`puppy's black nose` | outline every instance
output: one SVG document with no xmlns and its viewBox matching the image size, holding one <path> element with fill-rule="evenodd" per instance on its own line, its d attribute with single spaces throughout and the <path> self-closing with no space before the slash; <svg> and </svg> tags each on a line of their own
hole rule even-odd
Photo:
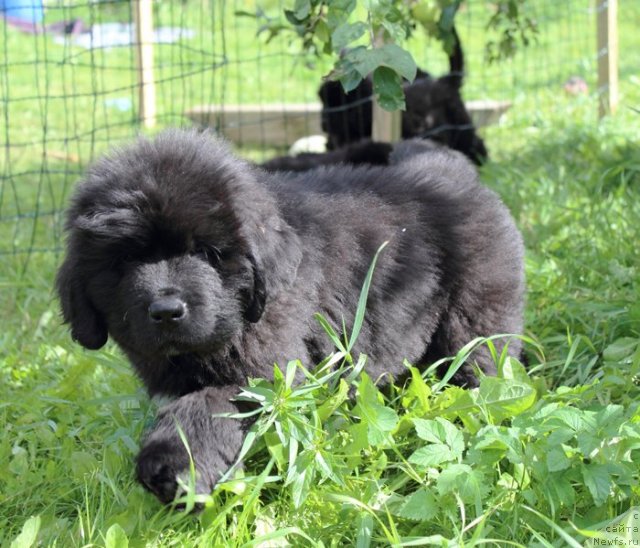
<svg viewBox="0 0 640 548">
<path fill-rule="evenodd" d="M 168 296 L 159 298 L 152 302 L 148 309 L 149 318 L 155 323 L 162 323 L 169 324 L 178 322 L 185 318 L 187 311 L 186 305 L 180 298 Z"/>
</svg>

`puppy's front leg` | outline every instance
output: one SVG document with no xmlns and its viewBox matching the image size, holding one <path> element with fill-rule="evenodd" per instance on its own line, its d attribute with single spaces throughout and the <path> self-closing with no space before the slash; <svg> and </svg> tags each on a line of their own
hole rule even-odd
<svg viewBox="0 0 640 548">
<path fill-rule="evenodd" d="M 209 387 L 182 397 L 161 409 L 154 427 L 144 439 L 143 446 L 137 460 L 137 476 L 140 482 L 164 503 L 171 502 L 175 497 L 178 486 L 177 477 L 188 480 L 190 467 L 189 453 L 179 434 L 178 425 L 185 435 L 196 470 L 196 494 L 209 494 L 221 477 L 236 462 L 250 421 L 228 418 L 214 417 L 215 414 L 240 412 L 238 405 L 229 400 L 240 392 L 239 386 L 219 387 Z"/>
</svg>

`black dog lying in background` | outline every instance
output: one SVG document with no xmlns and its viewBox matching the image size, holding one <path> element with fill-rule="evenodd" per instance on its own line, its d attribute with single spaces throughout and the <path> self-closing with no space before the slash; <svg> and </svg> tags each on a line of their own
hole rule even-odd
<svg viewBox="0 0 640 548">
<path fill-rule="evenodd" d="M 64 317 L 75 340 L 88 349 L 99 349 L 111 338 L 122 348 L 151 395 L 164 394 L 175 400 L 161 411 L 138 456 L 137 473 L 142 484 L 164 502 L 172 501 L 178 488 L 177 478 L 188 475 L 190 460 L 175 424 L 179 424 L 187 438 L 197 473 L 196 491 L 208 494 L 238 456 L 248 423 L 218 416 L 239 409 L 231 399 L 252 378 L 272 378 L 274 362 L 282 366 L 294 358 L 311 368 L 335 349 L 313 315 L 320 312 L 339 333 L 343 324 L 352 325 L 362 284 L 376 250 L 387 240 L 373 275 L 364 322 L 353 352 L 367 354 L 366 372 L 374 379 L 405 375 L 404 359 L 420 366 L 454 354 L 475 337 L 521 332 L 524 283 L 522 239 L 509 213 L 496 194 L 479 183 L 475 169 L 461 154 L 417 140 L 397 144 L 386 167 L 338 165 L 300 175 L 282 172 L 270 174 L 235 157 L 223 142 L 195 131 L 166 131 L 151 141 L 143 139 L 98 161 L 76 189 L 68 211 L 66 257 L 56 280 Z M 470 359 L 486 374 L 495 374 L 494 362 L 487 348 L 479 348 Z M 476 369 L 468 362 L 459 369 L 451 382 L 469 386 L 477 385 Z M 510 356 L 520 356 L 521 341 L 514 339 L 507 348 Z M 498 354 L 505 348 L 506 340 L 495 341 Z"/>
<path fill-rule="evenodd" d="M 388 143 L 374 142 L 368 139 L 364 139 L 355 143 L 345 145 L 337 149 L 322 153 L 303 153 L 293 156 L 287 156 L 277 157 L 263 163 L 260 167 L 270 172 L 281 171 L 289 171 L 300 172 L 319 167 L 339 164 L 360 165 L 388 165 L 390 155 L 393 149 L 392 145 Z"/>
<path fill-rule="evenodd" d="M 424 71 L 419 70 L 415 81 L 404 85 L 406 109 L 402 114 L 402 139 L 428 138 L 461 152 L 479 166 L 486 160 L 488 153 L 483 141 L 477 134 L 471 118 L 461 97 L 464 67 L 464 58 L 459 36 L 453 28 L 455 46 L 449 58 L 450 73 L 439 78 L 434 78 Z M 301 171 L 337 162 L 348 163 L 366 163 L 369 158 L 373 164 L 387 164 L 390 150 L 381 143 L 375 143 L 375 147 L 365 144 L 354 150 L 347 147 L 364 140 L 367 144 L 372 134 L 372 105 L 373 85 L 370 78 L 366 78 L 353 90 L 346 94 L 339 81 L 328 81 L 322 84 L 319 94 L 323 104 L 322 113 L 322 129 L 327 135 L 327 153 L 308 153 L 293 157 L 289 156 L 278 157 L 264 163 L 263 167 L 271 171 L 282 170 Z"/>
</svg>

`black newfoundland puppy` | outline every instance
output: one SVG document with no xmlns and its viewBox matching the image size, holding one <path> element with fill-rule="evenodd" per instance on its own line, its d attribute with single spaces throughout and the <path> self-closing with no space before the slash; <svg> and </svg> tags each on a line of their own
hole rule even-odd
<svg viewBox="0 0 640 548">
<path fill-rule="evenodd" d="M 459 36 L 454 26 L 451 31 L 454 45 L 449 57 L 450 73 L 437 78 L 419 69 L 414 81 L 403 85 L 407 109 L 402 114 L 401 134 L 403 139 L 422 138 L 438 142 L 461 152 L 478 165 L 484 164 L 489 155 L 484 142 L 478 134 L 461 95 L 464 76 L 464 56 Z M 387 165 L 392 147 L 386 143 L 371 141 L 373 118 L 373 85 L 371 77 L 367 77 L 353 90 L 346 93 L 339 81 L 325 81 L 317 92 L 322 102 L 321 122 L 323 131 L 327 134 L 327 152 L 317 153 L 305 153 L 294 156 L 279 156 L 263 163 L 262 167 L 270 171 L 302 171 L 337 163 Z"/>
<path fill-rule="evenodd" d="M 77 188 L 68 212 L 67 254 L 56 279 L 65 321 L 70 324 L 73 338 L 88 349 L 99 349 L 110 335 L 125 352 L 151 395 L 165 394 L 176 399 L 161 411 L 156 425 L 144 441 L 137 465 L 138 479 L 162 501 L 172 501 L 177 489 L 176 478 L 189 469 L 189 458 L 175 425 L 177 421 L 186 435 L 197 471 L 197 492 L 209 492 L 237 457 L 248 424 L 214 415 L 239 409 L 231 399 L 250 377 L 271 377 L 274 361 L 283 365 L 292 358 L 311 366 L 332 352 L 332 345 L 312 316 L 319 311 L 339 329 L 343 316 L 351 326 L 362 282 L 378 247 L 388 241 L 374 273 L 365 321 L 355 351 L 367 354 L 369 375 L 403 375 L 403 358 L 420 365 L 452 354 L 476 336 L 522 331 L 523 253 L 521 238 L 507 209 L 495 194 L 478 183 L 474 167 L 460 153 L 423 147 L 410 141 L 398 147 L 388 167 L 326 167 L 307 174 L 269 174 L 234 157 L 225 144 L 207 134 L 172 129 L 151 141 L 143 139 L 98 161 Z M 453 381 L 470 386 L 477 383 L 471 363 L 460 369 Z M 472 358 L 488 375 L 496 371 L 489 354 L 480 350 Z M 521 344 L 511 339 L 508 353 L 518 357 Z"/>
</svg>

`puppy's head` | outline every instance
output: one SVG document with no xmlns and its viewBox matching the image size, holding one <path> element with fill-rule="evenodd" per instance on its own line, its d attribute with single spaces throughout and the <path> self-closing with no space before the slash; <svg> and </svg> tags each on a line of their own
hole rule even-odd
<svg viewBox="0 0 640 548">
<path fill-rule="evenodd" d="M 327 81 L 323 83 L 319 90 L 318 94 L 322 102 L 321 122 L 322 130 L 328 135 L 327 150 L 333 150 L 339 148 L 349 143 L 356 142 L 371 135 L 372 129 L 372 101 L 373 87 L 370 79 L 363 79 L 355 89 L 346 94 L 340 81 Z"/>
<path fill-rule="evenodd" d="M 248 166 L 233 157 L 225 145 L 205 134 L 175 130 L 162 134 L 152 142 L 142 140 L 97 162 L 77 189 L 68 214 L 67 227 L 68 233 L 67 256 L 58 273 L 57 284 L 64 320 L 71 325 L 72 336 L 85 347 L 95 349 L 103 345 L 109 335 L 131 355 L 150 358 L 188 353 L 209 353 L 223 346 L 249 322 L 260 321 L 270 291 L 276 291 L 294 276 L 297 265 L 292 231 L 280 218 L 273 200 Z"/>
<path fill-rule="evenodd" d="M 405 92 L 407 108 L 403 114 L 402 125 L 402 134 L 404 138 L 422 137 L 432 139 L 448 146 L 463 153 L 480 165 L 486 158 L 487 152 L 483 142 L 477 135 L 470 115 L 466 108 L 461 96 L 461 89 L 462 79 L 460 74 L 450 74 L 436 79 L 424 78 L 415 80 L 412 84 L 405 86 Z"/>
</svg>

